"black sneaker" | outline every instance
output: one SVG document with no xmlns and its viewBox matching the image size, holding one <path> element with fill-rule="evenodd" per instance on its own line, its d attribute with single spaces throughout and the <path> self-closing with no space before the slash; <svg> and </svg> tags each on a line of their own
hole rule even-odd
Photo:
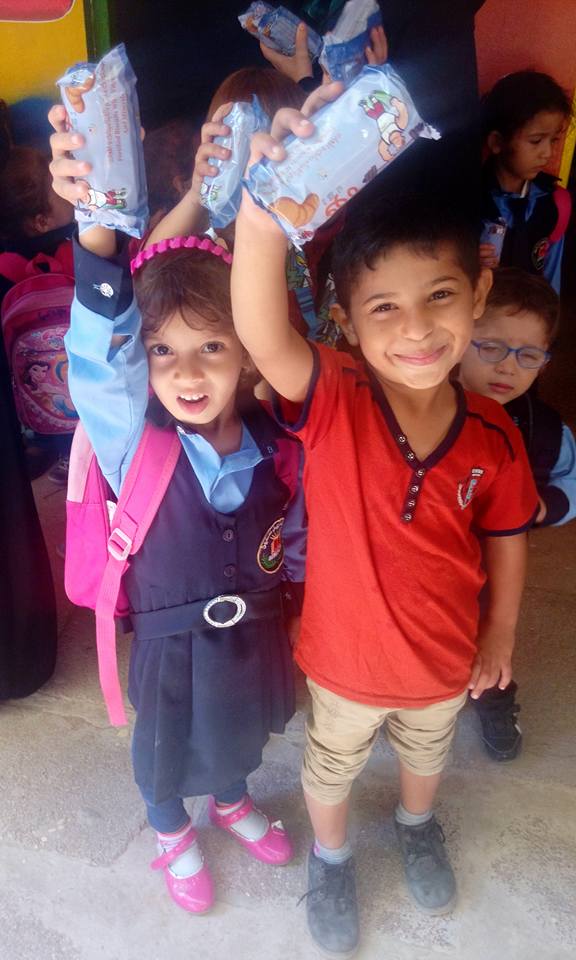
<svg viewBox="0 0 576 960">
<path fill-rule="evenodd" d="M 472 701 L 480 720 L 482 731 L 482 738 L 486 751 L 491 758 L 500 762 L 508 762 L 514 759 L 520 751 L 522 742 L 522 731 L 516 719 L 521 707 L 515 702 L 515 694 L 517 690 L 517 685 L 513 680 L 505 690 L 494 687 L 484 691 L 480 698 Z"/>
<path fill-rule="evenodd" d="M 445 837 L 442 829 L 433 815 L 427 822 L 417 826 L 407 826 L 394 820 L 403 860 L 408 888 L 417 905 L 428 914 L 440 915 L 451 911 L 456 899 L 456 881 L 444 847 Z"/>
<path fill-rule="evenodd" d="M 355 868 L 353 856 L 341 864 L 330 864 L 319 858 L 312 849 L 308 856 L 308 892 L 300 899 L 307 899 L 307 919 L 309 931 L 316 945 L 325 956 L 339 960 L 352 957 L 357 950 L 359 939 L 359 929 L 355 877 Z"/>
</svg>

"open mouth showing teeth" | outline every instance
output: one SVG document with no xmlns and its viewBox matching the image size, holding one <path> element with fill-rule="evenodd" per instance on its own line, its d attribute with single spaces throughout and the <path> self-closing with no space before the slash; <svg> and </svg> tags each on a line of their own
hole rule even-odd
<svg viewBox="0 0 576 960">
<path fill-rule="evenodd" d="M 192 394 L 188 395 L 179 395 L 178 399 L 188 403 L 195 403 L 205 399 L 206 395 L 204 394 Z"/>
</svg>

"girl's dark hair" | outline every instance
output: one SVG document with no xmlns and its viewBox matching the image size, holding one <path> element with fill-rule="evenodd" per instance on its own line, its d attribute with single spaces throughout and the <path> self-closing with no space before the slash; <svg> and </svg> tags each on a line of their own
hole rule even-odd
<svg viewBox="0 0 576 960">
<path fill-rule="evenodd" d="M 543 277 L 529 274 L 521 269 L 510 267 L 497 269 L 493 275 L 493 285 L 487 297 L 486 310 L 502 309 L 511 314 L 530 312 L 537 316 L 545 329 L 548 343 L 552 343 L 557 336 L 559 324 L 560 304 L 558 295 Z M 482 318 L 477 322 L 481 326 Z"/>
<path fill-rule="evenodd" d="M 179 312 L 190 327 L 197 329 L 206 326 L 232 326 L 232 313 L 230 293 L 230 266 L 214 254 L 196 249 L 181 249 L 158 254 L 137 271 L 134 280 L 135 291 L 142 316 L 143 334 L 157 332 L 174 313 Z"/>
<path fill-rule="evenodd" d="M 10 152 L 3 167 L 0 171 L 0 237 L 4 242 L 14 239 L 20 239 L 28 235 L 26 222 L 38 215 L 50 215 L 50 199 L 51 181 L 48 158 L 39 151 L 30 147 L 13 147 Z"/>
<path fill-rule="evenodd" d="M 424 256 L 435 256 L 439 246 L 447 244 L 453 248 L 455 258 L 474 287 L 481 271 L 477 228 L 466 215 L 428 196 L 405 195 L 383 196 L 375 203 L 357 205 L 348 209 L 344 227 L 335 240 L 332 253 L 332 269 L 338 302 L 346 312 L 349 307 L 351 291 L 360 274 L 367 269 L 374 269 L 377 261 L 399 247 L 405 247 Z"/>
<path fill-rule="evenodd" d="M 227 102 L 249 101 L 253 94 L 257 95 L 264 110 L 271 119 L 280 107 L 292 107 L 299 110 L 307 95 L 298 84 L 274 69 L 254 67 L 248 67 L 236 71 L 225 78 L 214 94 L 208 109 L 207 117 L 209 121 L 218 107 Z"/>
<path fill-rule="evenodd" d="M 494 130 L 501 134 L 503 138 L 508 139 L 524 126 L 537 114 L 543 111 L 561 113 L 565 118 L 570 118 L 572 112 L 571 101 L 565 92 L 550 75 L 532 70 L 525 70 L 510 74 L 499 80 L 481 101 L 482 115 L 482 130 L 485 138 Z"/>
</svg>

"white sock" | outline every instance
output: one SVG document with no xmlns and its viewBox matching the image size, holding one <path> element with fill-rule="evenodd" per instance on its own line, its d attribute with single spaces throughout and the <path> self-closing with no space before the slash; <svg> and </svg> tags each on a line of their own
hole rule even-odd
<svg viewBox="0 0 576 960">
<path fill-rule="evenodd" d="M 168 868 L 175 878 L 184 878 L 192 876 L 199 872 L 203 865 L 202 854 L 198 843 L 195 839 L 191 846 L 171 863 Z M 159 854 L 169 852 L 193 829 L 190 821 L 178 833 L 164 834 L 157 832 L 157 845 Z"/>
<path fill-rule="evenodd" d="M 433 811 L 429 810 L 422 814 L 412 814 L 404 808 L 401 802 L 399 802 L 395 811 L 395 818 L 398 823 L 408 826 L 418 826 L 423 824 L 431 819 L 433 815 Z"/>
<path fill-rule="evenodd" d="M 232 829 L 237 833 L 244 838 L 252 841 L 256 841 L 262 838 L 266 833 L 269 827 L 269 822 L 267 817 L 262 813 L 254 808 L 244 817 L 233 824 Z M 220 804 L 216 801 L 216 810 L 219 815 L 224 816 L 239 809 L 245 801 L 246 796 L 236 803 L 230 804 Z"/>
<path fill-rule="evenodd" d="M 313 849 L 315 855 L 327 863 L 338 865 L 344 863 L 352 857 L 352 849 L 350 843 L 346 840 L 342 846 L 338 848 L 329 848 L 325 847 L 315 838 Z"/>
</svg>

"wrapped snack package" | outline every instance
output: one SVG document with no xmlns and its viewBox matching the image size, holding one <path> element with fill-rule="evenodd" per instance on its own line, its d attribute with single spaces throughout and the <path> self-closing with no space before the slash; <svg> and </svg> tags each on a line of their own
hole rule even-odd
<svg viewBox="0 0 576 960">
<path fill-rule="evenodd" d="M 219 172 L 213 177 L 207 178 L 203 181 L 200 200 L 209 212 L 211 227 L 216 228 L 224 228 L 236 218 L 240 206 L 242 191 L 241 181 L 249 158 L 251 135 L 260 130 L 269 130 L 270 121 L 260 104 L 257 97 L 253 95 L 252 102 L 236 102 L 222 122 L 230 127 L 230 135 L 217 137 L 214 142 L 231 150 L 231 157 L 226 160 L 211 158 L 211 165 L 218 167 Z"/>
<path fill-rule="evenodd" d="M 496 221 L 484 221 L 480 239 L 480 244 L 492 244 L 494 248 L 496 261 L 500 262 L 507 227 L 503 218 Z"/>
<path fill-rule="evenodd" d="M 365 51 L 370 42 L 370 31 L 383 23 L 380 10 L 377 0 L 350 0 L 345 5 L 335 27 L 324 36 L 320 62 L 332 80 L 339 80 L 348 85 L 360 72 L 366 64 Z"/>
<path fill-rule="evenodd" d="M 295 41 L 296 31 L 301 20 L 294 13 L 282 6 L 274 7 L 267 3 L 259 0 L 251 4 L 244 14 L 238 17 L 241 26 L 249 32 L 257 35 L 259 39 L 264 45 L 285 55 L 292 56 L 295 51 Z M 322 46 L 322 39 L 308 26 L 308 50 L 312 61 L 318 57 Z"/>
<path fill-rule="evenodd" d="M 436 139 L 441 135 L 422 121 L 404 83 L 388 64 L 379 67 L 367 66 L 338 99 L 322 108 L 312 119 L 316 129 L 312 136 L 302 139 L 291 136 L 285 142 L 286 158 L 280 162 L 272 162 L 265 158 L 252 166 L 244 183 L 255 201 L 271 213 L 295 245 L 300 246 L 311 239 L 318 228 L 329 219 L 355 194 L 406 149 L 419 136 Z"/>
<path fill-rule="evenodd" d="M 78 202 L 75 214 L 81 232 L 96 224 L 119 230 L 138 238 L 143 236 L 148 218 L 147 192 L 141 134 L 139 107 L 136 92 L 136 78 L 126 54 L 125 48 L 122 43 L 106 54 L 98 64 L 86 63 L 75 65 L 58 81 L 63 102 L 67 110 L 72 130 L 82 134 L 86 142 L 84 147 L 74 152 L 75 159 L 88 162 L 93 166 L 90 174 L 82 179 L 87 180 L 90 188 L 87 202 Z"/>
</svg>

